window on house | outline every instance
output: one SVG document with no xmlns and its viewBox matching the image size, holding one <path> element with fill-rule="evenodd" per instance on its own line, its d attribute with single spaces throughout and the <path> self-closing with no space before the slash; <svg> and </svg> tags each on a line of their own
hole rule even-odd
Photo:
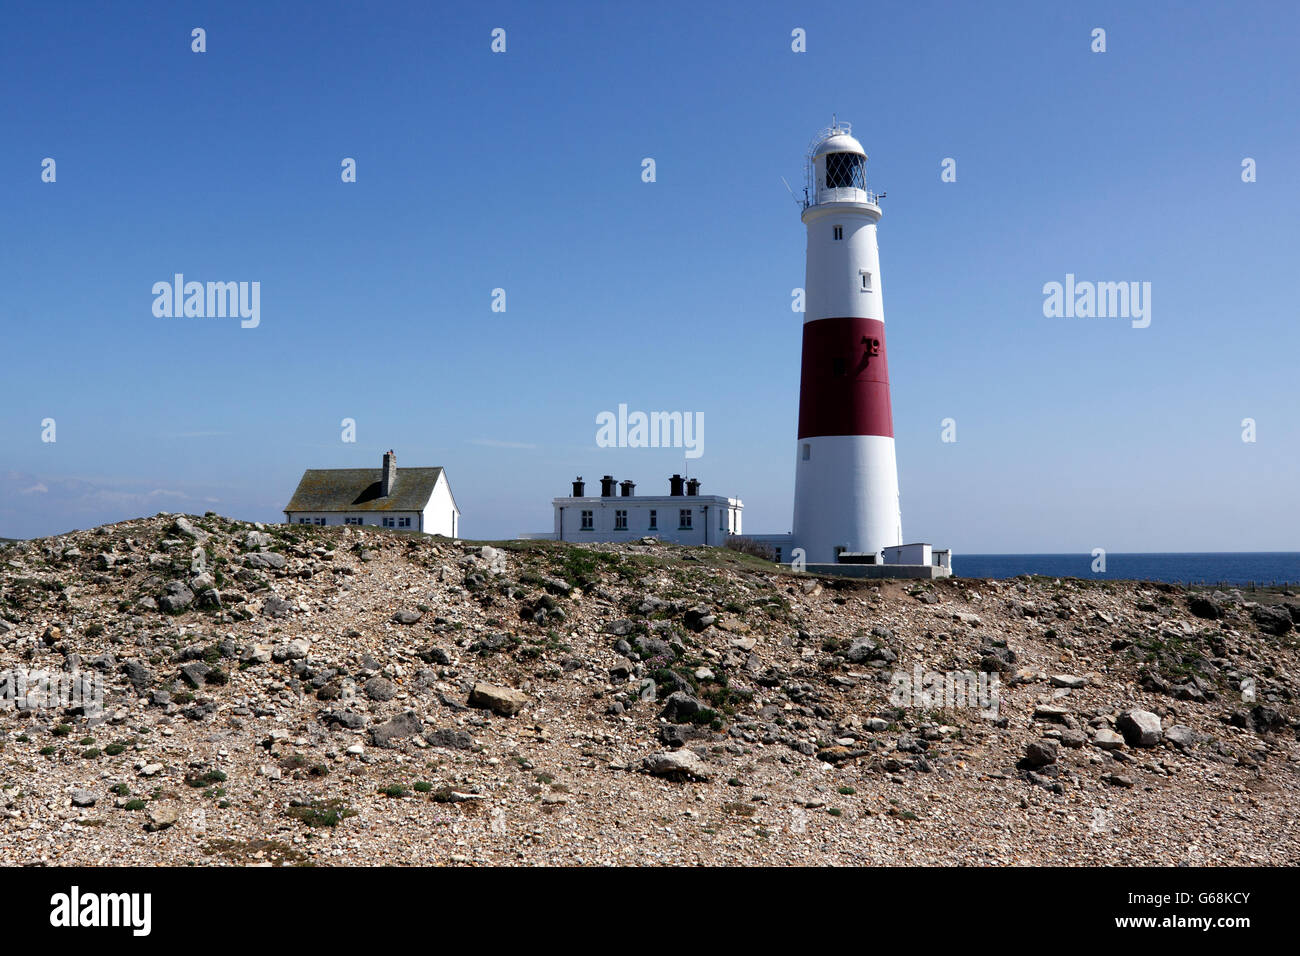
<svg viewBox="0 0 1300 956">
<path fill-rule="evenodd" d="M 581 513 L 581 530 L 594 530 L 594 513 L 590 510 L 583 510 Z"/>
<path fill-rule="evenodd" d="M 615 510 L 615 530 L 627 530 L 627 510 Z"/>
<path fill-rule="evenodd" d="M 861 291 L 866 292 L 872 291 L 872 276 L 870 272 L 864 271 L 860 271 L 861 281 Z"/>
<path fill-rule="evenodd" d="M 383 527 L 387 528 L 391 528 L 395 527 L 395 519 L 389 516 L 385 516 L 382 520 Z"/>
<path fill-rule="evenodd" d="M 398 527 L 411 527 L 411 523 L 412 519 L 409 517 L 402 517 L 398 519 Z"/>
<path fill-rule="evenodd" d="M 776 563 L 782 563 L 782 550 L 779 546 L 774 549 L 774 555 Z"/>
<path fill-rule="evenodd" d="M 803 443 L 801 446 L 801 457 L 803 461 L 809 461 L 811 456 L 811 448 L 810 443 Z"/>
<path fill-rule="evenodd" d="M 692 526 L 693 515 L 691 509 L 681 509 L 679 512 L 679 530 L 690 530 Z"/>
<path fill-rule="evenodd" d="M 309 524 L 311 523 L 309 518 L 301 517 L 297 520 L 299 524 Z"/>
<path fill-rule="evenodd" d="M 358 526 L 362 525 L 363 521 L 362 517 L 344 517 L 344 524 L 349 525 Z"/>
<path fill-rule="evenodd" d="M 648 530 L 657 530 L 657 510 L 652 508 L 649 512 L 649 517 Z"/>
<path fill-rule="evenodd" d="M 314 524 L 319 526 L 323 526 L 327 524 L 327 519 L 323 517 L 319 517 L 314 519 Z"/>
</svg>

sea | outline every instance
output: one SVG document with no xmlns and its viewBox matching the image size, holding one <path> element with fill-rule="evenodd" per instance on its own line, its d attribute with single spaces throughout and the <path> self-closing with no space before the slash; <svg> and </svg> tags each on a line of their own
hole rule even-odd
<svg viewBox="0 0 1300 956">
<path fill-rule="evenodd" d="M 1009 578 L 1021 575 L 1094 579 L 1154 581 L 1181 584 L 1220 584 L 1237 586 L 1293 584 L 1300 582 L 1300 552 L 1154 553 L 1106 553 L 1104 572 L 1094 571 L 1095 558 L 1090 554 L 959 554 L 952 557 L 953 575 L 974 578 Z"/>
</svg>

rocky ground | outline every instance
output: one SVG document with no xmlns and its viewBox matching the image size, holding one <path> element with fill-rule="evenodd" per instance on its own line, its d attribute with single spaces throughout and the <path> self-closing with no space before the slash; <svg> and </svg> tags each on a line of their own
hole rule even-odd
<svg viewBox="0 0 1300 956">
<path fill-rule="evenodd" d="M 162 515 L 0 549 L 0 825 L 0 864 L 55 864 L 1294 864 L 1299 861 L 1296 678 L 1300 599 L 1283 592 L 1192 591 L 1165 585 L 1042 579 L 865 582 L 798 575 L 731 551 L 642 544 L 577 547 L 545 542 L 462 543 L 373 529 L 257 526 L 211 516 Z"/>
</svg>

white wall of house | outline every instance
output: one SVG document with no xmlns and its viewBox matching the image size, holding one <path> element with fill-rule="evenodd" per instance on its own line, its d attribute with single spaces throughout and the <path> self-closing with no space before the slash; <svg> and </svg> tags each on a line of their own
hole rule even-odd
<svg viewBox="0 0 1300 956">
<path fill-rule="evenodd" d="M 685 545 L 723 545 L 727 536 L 742 533 L 743 502 L 739 499 L 716 496 L 597 496 L 554 498 L 554 538 L 577 543 L 629 541 L 648 536 Z M 681 514 L 684 510 L 690 515 L 689 527 L 683 527 Z M 584 513 L 589 513 L 589 528 L 584 518 Z"/>
<path fill-rule="evenodd" d="M 451 538 L 457 537 L 460 533 L 459 524 L 460 513 L 452 497 L 445 472 L 440 474 L 423 513 L 423 529 L 425 533 L 442 535 Z"/>
<path fill-rule="evenodd" d="M 338 526 L 349 524 L 367 526 L 392 527 L 402 530 L 421 530 L 421 513 L 417 511 L 402 511 L 400 512 L 298 512 L 286 513 L 289 525 L 304 524 Z M 385 522 L 391 520 L 391 525 Z"/>
</svg>

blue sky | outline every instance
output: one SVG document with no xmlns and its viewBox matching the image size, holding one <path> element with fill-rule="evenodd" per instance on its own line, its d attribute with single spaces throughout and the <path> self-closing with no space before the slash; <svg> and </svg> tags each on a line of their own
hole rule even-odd
<svg viewBox="0 0 1300 956">
<path fill-rule="evenodd" d="M 808 140 L 837 113 L 867 148 L 869 185 L 888 192 L 879 233 L 905 538 L 949 545 L 959 552 L 1293 550 L 1300 546 L 1296 253 L 1300 14 L 1292 3 L 875 3 L 865 4 L 29 4 L 6 11 L 0 37 L 0 302 L 6 379 L 0 417 L 0 535 L 29 537 L 162 511 L 214 511 L 276 521 L 303 468 L 375 465 L 390 446 L 404 465 L 445 465 L 472 538 L 550 529 L 550 500 L 576 475 L 630 477 L 652 492 L 687 465 L 707 492 L 742 497 L 747 531 L 788 531 L 792 506 L 801 317 L 790 310 L 791 289 L 803 285 L 804 231 L 781 177 L 798 186 Z M 704 413 L 704 456 L 688 463 L 679 450 L 597 448 L 595 417 L 618 406 Z M 179 272 L 194 280 L 261 282 L 261 323 L 154 317 L 152 285 Z M 1065 278 L 1152 283 L 1151 327 L 1116 318 L 1044 318 L 1042 286 Z M 357 183 L 340 182 L 342 158 L 357 159 Z M 357 420 L 357 443 L 340 441 L 342 418 Z M 191 52 L 192 28 L 206 29 L 207 53 Z M 957 182 L 940 182 L 943 158 L 957 160 Z M 807 53 L 791 52 L 792 29 L 807 30 Z M 42 158 L 56 159 L 57 182 L 41 182 Z M 1093 28 L 1106 29 L 1106 53 L 1090 52 Z M 1242 183 L 1243 158 L 1257 161 L 1258 182 Z M 506 29 L 506 53 L 490 52 L 495 27 Z M 643 158 L 655 159 L 657 182 L 641 182 Z M 941 420 L 952 417 L 958 441 L 941 442 Z M 506 289 L 506 312 L 492 312 L 492 289 Z M 55 419 L 57 441 L 41 441 L 43 419 Z M 1257 441 L 1240 440 L 1246 417 L 1256 419 Z"/>
</svg>

